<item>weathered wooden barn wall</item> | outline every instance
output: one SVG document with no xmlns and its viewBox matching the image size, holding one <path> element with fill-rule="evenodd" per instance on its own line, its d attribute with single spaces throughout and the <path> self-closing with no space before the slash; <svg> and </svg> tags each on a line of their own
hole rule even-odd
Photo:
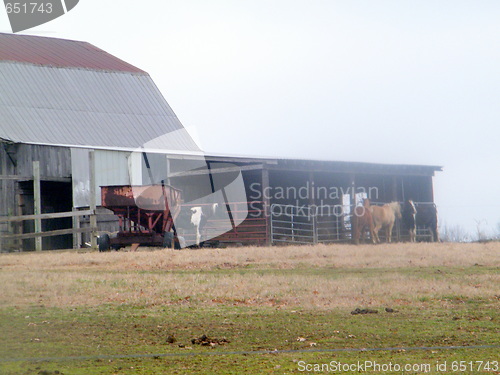
<svg viewBox="0 0 500 375">
<path fill-rule="evenodd" d="M 15 191 L 16 181 L 14 180 L 2 178 L 0 181 L 0 216 L 7 216 L 15 214 L 15 204 L 11 204 L 15 201 Z M 11 176 L 15 174 L 15 168 L 9 157 L 7 150 L 7 144 L 3 143 L 0 143 L 0 176 Z M 12 226 L 7 223 L 0 223 L 0 234 L 5 233 L 10 233 L 12 230 Z"/>
<path fill-rule="evenodd" d="M 33 181 L 33 170 L 32 163 L 37 160 L 40 161 L 41 179 L 45 181 L 70 182 L 71 174 L 71 167 L 69 151 L 67 148 L 59 147 L 18 144 L 12 144 L 0 142 L 0 177 L 0 194 L 1 199 L 0 208 L 0 215 L 12 215 L 17 214 L 17 205 L 16 194 L 19 188 L 18 181 Z"/>
<path fill-rule="evenodd" d="M 63 181 L 69 182 L 71 175 L 71 161 L 69 148 L 63 147 L 59 147 L 39 145 L 20 144 L 16 144 L 9 147 L 13 150 L 13 157 L 16 164 L 15 170 L 15 174 L 19 176 L 33 176 L 33 169 L 32 165 L 33 161 L 40 161 L 40 172 L 42 180 Z"/>
<path fill-rule="evenodd" d="M 34 214 L 33 173 L 33 161 L 40 161 L 41 188 L 42 202 L 42 213 L 48 213 L 72 210 L 70 183 L 71 179 L 71 165 L 69 148 L 39 145 L 17 144 L 2 142 L 0 146 L 0 216 L 13 216 Z M 35 226 L 31 220 L 19 223 L 0 223 L 0 232 L 12 234 L 33 232 Z M 72 220 L 58 219 L 56 220 L 42 222 L 42 230 L 47 231 L 55 229 L 69 228 Z M 44 238 L 42 242 L 46 248 L 66 247 L 70 240 L 68 236 L 61 238 Z M 29 249 L 34 248 L 34 240 L 23 240 L 22 248 Z M 13 245 L 12 240 L 9 246 L 20 246 L 19 244 Z"/>
</svg>

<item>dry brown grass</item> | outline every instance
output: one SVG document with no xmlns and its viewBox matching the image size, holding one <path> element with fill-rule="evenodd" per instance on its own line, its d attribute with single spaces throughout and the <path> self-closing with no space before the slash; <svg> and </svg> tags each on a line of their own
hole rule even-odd
<svg viewBox="0 0 500 375">
<path fill-rule="evenodd" d="M 253 266 L 257 267 L 294 268 L 300 265 L 315 267 L 356 268 L 389 268 L 412 267 L 468 267 L 476 264 L 493 267 L 500 267 L 500 242 L 491 242 L 487 243 L 416 243 L 369 245 L 354 246 L 350 245 L 332 245 L 268 247 L 247 247 L 218 249 L 184 250 L 157 249 L 149 250 L 145 248 L 137 252 L 126 251 L 101 253 L 93 252 L 53 252 L 1 254 L 0 259 L 0 268 L 4 270 L 29 269 L 42 270 L 46 269 L 55 270 L 88 269 L 118 271 L 187 270 Z"/>
<path fill-rule="evenodd" d="M 495 300 L 500 290 L 500 242 L 481 244 L 396 244 L 372 246 L 331 245 L 275 247 L 253 247 L 173 251 L 168 250 L 98 253 L 53 252 L 21 254 L 4 254 L 0 256 L 0 282 L 2 286 L 1 306 L 18 306 L 38 304 L 57 307 L 80 306 L 95 306 L 103 303 L 153 305 L 184 304 L 226 304 L 265 305 L 316 308 L 349 308 L 368 305 L 375 306 L 425 303 L 429 300 L 447 303 L 448 297 Z"/>
</svg>

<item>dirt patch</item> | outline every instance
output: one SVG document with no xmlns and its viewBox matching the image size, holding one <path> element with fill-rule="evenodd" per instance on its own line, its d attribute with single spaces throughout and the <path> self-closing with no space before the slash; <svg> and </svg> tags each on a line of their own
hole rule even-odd
<svg viewBox="0 0 500 375">
<path fill-rule="evenodd" d="M 194 345 L 209 346 L 224 345 L 230 343 L 230 341 L 225 338 L 217 339 L 219 338 L 211 338 L 204 334 L 198 338 L 191 339 L 191 343 Z"/>
<path fill-rule="evenodd" d="M 352 316 L 353 315 L 362 314 L 377 314 L 378 312 L 378 310 L 370 309 L 364 309 L 356 308 L 355 310 L 351 311 Z"/>
</svg>

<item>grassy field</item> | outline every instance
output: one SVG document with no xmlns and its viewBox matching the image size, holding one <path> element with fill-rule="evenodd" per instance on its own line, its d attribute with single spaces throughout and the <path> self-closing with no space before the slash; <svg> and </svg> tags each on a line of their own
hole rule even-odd
<svg viewBox="0 0 500 375">
<path fill-rule="evenodd" d="M 49 252 L 0 255 L 0 328 L 0 374 L 261 374 L 350 373 L 418 374 L 471 373 L 500 374 L 500 242 L 479 244 L 404 244 L 351 246 L 343 245 L 304 247 L 252 247 L 174 251 L 161 249 L 105 253 Z"/>
</svg>

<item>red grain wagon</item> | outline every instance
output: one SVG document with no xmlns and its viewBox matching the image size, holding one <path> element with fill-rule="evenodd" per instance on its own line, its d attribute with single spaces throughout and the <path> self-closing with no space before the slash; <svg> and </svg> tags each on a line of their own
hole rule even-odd
<svg viewBox="0 0 500 375">
<path fill-rule="evenodd" d="M 182 200 L 182 191 L 168 185 L 150 185 L 142 186 L 118 185 L 116 186 L 101 186 L 102 206 L 112 211 L 119 218 L 119 231 L 116 237 L 111 238 L 106 234 L 99 237 L 99 251 L 105 251 L 111 247 L 117 249 L 128 245 L 161 246 L 169 245 L 168 242 L 173 240 L 172 228 L 175 219 L 179 213 Z"/>
</svg>

